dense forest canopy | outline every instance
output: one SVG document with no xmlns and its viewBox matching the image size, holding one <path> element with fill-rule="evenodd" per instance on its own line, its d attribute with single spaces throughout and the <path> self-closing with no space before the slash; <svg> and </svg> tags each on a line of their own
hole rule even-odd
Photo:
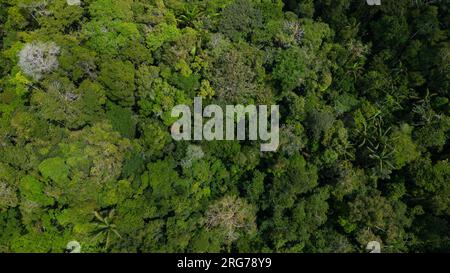
<svg viewBox="0 0 450 273">
<path fill-rule="evenodd" d="M 0 252 L 64 252 L 69 241 L 79 242 L 82 252 L 364 252 L 368 241 L 380 241 L 383 252 L 450 252 L 450 146 L 450 86 L 449 1 L 382 0 L 379 6 L 358 0 L 0 0 Z M 276 152 L 261 152 L 259 141 L 174 141 L 170 134 L 172 108 L 179 104 L 192 105 L 195 96 L 201 96 L 206 104 L 280 105 L 280 146 Z"/>
</svg>

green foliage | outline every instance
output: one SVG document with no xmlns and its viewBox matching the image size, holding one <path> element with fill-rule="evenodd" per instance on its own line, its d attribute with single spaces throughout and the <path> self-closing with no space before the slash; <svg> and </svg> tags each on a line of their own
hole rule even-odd
<svg viewBox="0 0 450 273">
<path fill-rule="evenodd" d="M 128 0 L 100 0 L 98 1 L 93 1 L 89 6 L 89 10 L 90 14 L 94 19 L 99 20 L 114 20 L 131 21 L 133 16 L 132 9 L 132 1 Z"/>
<path fill-rule="evenodd" d="M 20 194 L 23 202 L 33 202 L 40 206 L 48 206 L 53 204 L 55 201 L 44 193 L 45 186 L 42 182 L 31 176 L 25 176 L 20 180 L 19 187 Z"/>
<path fill-rule="evenodd" d="M 87 40 L 87 47 L 101 54 L 113 56 L 117 56 L 119 55 L 131 47 L 131 48 L 135 47 L 139 40 L 138 38 L 140 35 L 136 24 L 127 22 L 113 21 L 90 21 L 84 25 L 84 33 Z M 125 60 L 127 55 L 123 56 Z"/>
<path fill-rule="evenodd" d="M 134 80 L 134 73 L 135 75 L 133 64 L 130 62 L 124 62 L 117 60 L 112 60 L 102 63 L 99 77 L 99 81 L 105 86 L 106 90 L 106 94 L 109 99 L 118 103 L 123 106 L 130 106 L 134 104 L 134 91 L 135 87 Z"/>
<path fill-rule="evenodd" d="M 146 39 L 147 45 L 149 49 L 153 51 L 158 49 L 159 48 L 166 42 L 172 42 L 178 39 L 180 35 L 180 32 L 175 25 L 168 25 L 165 23 L 161 23 L 153 30 L 149 34 Z"/>
<path fill-rule="evenodd" d="M 133 113 L 131 109 L 121 107 L 113 103 L 108 104 L 109 109 L 106 113 L 106 115 L 111 122 L 114 130 L 120 132 L 122 136 L 129 138 L 134 138 L 136 127 L 133 116 Z"/>
<path fill-rule="evenodd" d="M 249 35 L 258 29 L 262 27 L 262 15 L 260 10 L 249 0 L 238 0 L 231 4 L 227 6 L 222 13 L 222 18 L 219 23 L 219 30 L 232 40 L 236 41 L 240 39 L 248 40 L 250 38 Z"/>
<path fill-rule="evenodd" d="M 49 178 L 55 182 L 61 185 L 65 182 L 69 181 L 68 180 L 69 169 L 62 158 L 58 157 L 54 157 L 56 158 L 50 158 L 43 161 L 38 167 L 39 170 L 44 178 Z"/>
<path fill-rule="evenodd" d="M 204 1 L 164 0 L 85 0 L 79 5 L 68 5 L 67 1 L 0 0 L 0 252 L 63 252 L 69 240 L 80 242 L 83 252 L 364 252 L 368 241 L 380 241 L 383 252 L 449 252 L 449 201 L 450 192 L 449 137 L 450 127 L 448 8 L 445 1 L 383 1 L 381 6 L 374 7 L 348 0 L 212 0 Z M 173 107 L 180 104 L 192 105 L 194 96 L 201 96 L 204 104 L 280 105 L 280 144 L 277 152 L 260 152 L 261 141 L 174 141 L 169 128 L 177 118 L 170 117 Z"/>
</svg>

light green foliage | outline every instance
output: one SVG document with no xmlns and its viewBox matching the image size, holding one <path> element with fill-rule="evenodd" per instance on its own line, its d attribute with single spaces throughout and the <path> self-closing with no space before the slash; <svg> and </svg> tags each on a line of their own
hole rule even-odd
<svg viewBox="0 0 450 273">
<path fill-rule="evenodd" d="M 141 145 L 144 149 L 145 153 L 151 157 L 156 156 L 154 157 L 159 157 L 162 153 L 164 148 L 171 140 L 170 134 L 167 131 L 164 126 L 153 120 L 142 123 L 140 129 L 141 136 L 138 141 L 142 144 Z"/>
<path fill-rule="evenodd" d="M 112 60 L 102 64 L 99 77 L 100 82 L 105 86 L 106 92 L 107 97 L 113 101 L 115 101 L 124 106 L 129 106 L 133 105 L 135 100 L 134 95 L 135 84 L 134 83 L 134 68 L 131 62 L 124 62 L 117 60 Z"/>
<path fill-rule="evenodd" d="M 133 47 L 133 44 L 138 43 L 139 32 L 136 25 L 128 22 L 110 21 L 91 21 L 84 26 L 84 30 L 87 40 L 88 38 L 87 44 L 89 48 L 101 54 L 117 56 L 130 47 Z"/>
<path fill-rule="evenodd" d="M 180 31 L 177 27 L 173 25 L 169 25 L 165 23 L 161 23 L 155 27 L 155 29 L 150 32 L 146 39 L 147 45 L 150 49 L 151 50 L 153 51 L 157 49 L 162 46 L 165 42 L 172 42 L 176 40 L 181 35 Z"/>
<path fill-rule="evenodd" d="M 395 153 L 394 156 L 395 163 L 399 169 L 407 163 L 413 161 L 417 159 L 419 155 L 417 148 L 411 137 L 412 127 L 404 123 L 400 128 L 393 132 L 392 136 L 391 136 L 394 140 Z"/>
<path fill-rule="evenodd" d="M 309 56 L 307 55 L 306 51 L 298 48 L 292 48 L 280 54 L 278 61 L 279 64 L 275 67 L 274 72 L 274 77 L 282 82 L 281 84 L 284 91 L 291 91 L 295 88 L 300 86 L 306 79 L 308 75 L 307 69 Z"/>
<path fill-rule="evenodd" d="M 171 85 L 166 81 L 161 78 L 157 78 L 146 83 L 146 85 L 143 90 L 139 90 L 141 100 L 137 101 L 143 115 L 157 117 L 163 120 L 164 124 L 168 126 L 178 119 L 171 116 L 172 108 L 179 104 L 184 104 L 188 102 L 183 92 L 175 87 Z M 139 76 L 151 76 L 144 72 L 145 74 Z"/>
<path fill-rule="evenodd" d="M 53 204 L 54 200 L 50 197 L 46 195 L 44 191 L 45 187 L 44 183 L 31 176 L 25 176 L 20 180 L 19 187 L 20 194 L 23 202 L 31 202 L 36 204 L 39 206 L 48 206 Z"/>
<path fill-rule="evenodd" d="M 185 157 L 181 162 L 181 166 L 185 168 L 189 168 L 192 167 L 193 163 L 199 160 L 204 157 L 204 153 L 201 147 L 199 146 L 189 145 L 187 148 Z"/>
<path fill-rule="evenodd" d="M 90 14 L 94 19 L 99 20 L 112 20 L 131 21 L 133 16 L 132 9 L 132 1 L 128 0 L 99 0 L 97 1 L 93 1 L 89 6 L 89 10 Z"/>
<path fill-rule="evenodd" d="M 48 2 L 49 4 L 47 8 L 49 10 L 51 10 L 51 16 L 46 16 L 45 12 L 41 12 L 42 16 L 36 16 L 39 23 L 46 28 L 51 29 L 55 32 L 57 30 L 61 32 L 67 31 L 69 29 L 80 20 L 82 20 L 83 12 L 83 8 L 76 5 L 68 5 L 67 1 L 54 1 Z"/>
<path fill-rule="evenodd" d="M 49 178 L 55 182 L 61 185 L 66 182 L 67 184 L 68 180 L 69 169 L 68 167 L 65 163 L 63 159 L 59 157 L 54 157 L 56 158 L 51 158 L 47 159 L 42 162 L 41 163 L 38 168 L 44 178 Z"/>
</svg>

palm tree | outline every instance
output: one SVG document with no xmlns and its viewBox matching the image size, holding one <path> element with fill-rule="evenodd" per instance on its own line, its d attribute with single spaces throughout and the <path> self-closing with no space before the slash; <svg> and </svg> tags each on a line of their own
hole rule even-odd
<svg viewBox="0 0 450 273">
<path fill-rule="evenodd" d="M 199 21 L 205 14 L 205 12 L 196 6 L 188 6 L 190 7 L 186 7 L 183 11 L 183 15 L 182 13 L 177 20 L 185 26 L 194 27 L 195 27 L 195 22 Z"/>
<path fill-rule="evenodd" d="M 115 217 L 114 215 L 116 210 L 112 209 L 111 210 L 101 213 L 94 211 L 96 230 L 95 228 L 94 234 L 96 234 L 94 238 L 101 237 L 103 237 L 104 242 L 105 246 L 105 249 L 108 249 L 111 241 L 111 236 L 115 235 L 120 238 L 122 238 L 116 228 L 116 225 L 112 223 Z"/>
</svg>

